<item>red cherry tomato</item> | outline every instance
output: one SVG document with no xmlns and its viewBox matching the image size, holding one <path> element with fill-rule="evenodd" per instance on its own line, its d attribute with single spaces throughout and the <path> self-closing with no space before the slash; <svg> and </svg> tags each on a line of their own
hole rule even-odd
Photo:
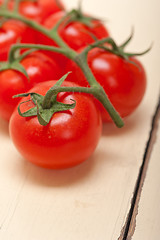
<svg viewBox="0 0 160 240">
<path fill-rule="evenodd" d="M 101 22 L 97 20 L 92 20 L 91 24 L 92 24 L 91 28 L 82 23 L 77 21 L 70 22 L 69 24 L 66 24 L 66 21 L 60 25 L 59 30 L 59 34 L 68 45 L 75 50 L 77 50 L 88 45 L 89 44 L 93 43 L 95 41 L 91 35 L 91 34 L 95 36 L 99 39 L 106 37 L 108 37 L 109 33 Z M 54 14 L 47 18 L 43 25 L 47 28 L 49 29 L 53 28 L 58 21 L 66 14 L 65 11 L 61 11 Z M 55 45 L 55 43 L 48 38 L 46 37 L 42 37 L 41 35 L 40 41 L 44 44 L 51 45 Z"/>
<path fill-rule="evenodd" d="M 102 126 L 100 114 L 90 96 L 88 95 L 77 93 L 59 93 L 57 99 L 59 101 L 65 103 L 72 103 L 71 99 L 75 100 L 76 104 L 75 108 L 64 112 L 55 113 L 47 126 L 40 125 L 36 116 L 27 118 L 21 117 L 16 108 L 11 118 L 9 128 L 11 137 L 16 147 L 25 159 L 39 166 L 46 168 L 58 169 L 72 167 L 88 159 L 94 151 L 96 147 L 101 134 L 101 130 Z M 54 85 L 56 81 L 51 81 L 38 84 L 32 89 L 29 91 L 36 92 L 43 95 Z M 25 111 L 34 106 L 34 102 L 27 102 L 21 105 L 21 112 Z M 62 86 L 75 86 L 73 83 L 65 82 Z M 26 102 L 27 98 L 20 100 Z"/>
<path fill-rule="evenodd" d="M 53 79 L 53 78 L 58 79 L 61 77 L 61 71 L 59 67 L 56 62 L 47 56 L 40 52 L 34 52 L 29 55 L 21 61 L 21 63 L 25 69 L 28 74 L 29 78 L 28 80 L 22 73 L 21 73 L 15 70 L 7 70 L 0 72 L 0 116 L 5 119 L 9 120 L 12 113 L 19 100 L 18 98 L 12 98 L 14 95 L 28 91 L 28 90 L 36 84 L 42 81 L 45 81 Z"/>
<path fill-rule="evenodd" d="M 35 20 L 41 23 L 42 22 L 50 15 L 55 13 L 63 9 L 64 7 L 61 2 L 60 0 L 58 5 L 56 0 L 38 0 L 33 2 L 31 1 L 23 1 L 20 3 L 19 10 L 20 13 L 28 18 Z"/>
<path fill-rule="evenodd" d="M 101 22 L 97 20 L 92 20 L 92 27 L 88 27 L 84 24 L 77 21 L 76 22 L 72 22 L 66 25 L 66 22 L 62 23 L 59 28 L 59 33 L 62 38 L 69 46 L 75 50 L 78 50 L 79 48 L 87 46 L 89 44 L 94 42 L 94 40 L 90 34 L 94 35 L 99 39 L 106 37 L 108 37 L 109 34 L 107 30 Z M 50 29 L 54 27 L 56 24 L 66 13 L 65 11 L 60 11 L 54 14 L 53 14 L 46 19 L 43 24 L 46 28 Z M 66 66 L 67 58 L 64 56 L 58 53 L 48 51 L 44 51 L 45 53 L 46 54 L 56 59 L 61 65 L 63 69 Z M 44 35 L 40 33 L 36 35 L 37 37 L 37 43 L 47 45 L 53 46 L 57 46 L 57 44 L 52 40 Z"/>
<path fill-rule="evenodd" d="M 44 21 L 48 16 L 63 9 L 64 9 L 64 5 L 63 5 L 60 0 L 58 5 L 56 0 L 42 0 L 32 1 L 22 0 L 19 4 L 19 13 L 28 18 L 36 21 L 40 23 Z M 10 0 L 8 4 L 8 8 L 11 10 L 13 10 L 15 2 L 15 0 Z M 0 0 L 0 4 L 1 6 L 4 1 L 2 0 Z"/>
<path fill-rule="evenodd" d="M 43 21 L 48 17 L 50 16 L 48 15 L 54 14 L 65 9 L 64 3 L 60 0 L 56 1 L 58 0 L 38 0 L 40 6 L 42 10 L 46 13 L 44 18 Z"/>
<path fill-rule="evenodd" d="M 16 43 L 20 41 L 22 43 L 34 43 L 35 41 L 34 35 L 32 30 L 29 28 L 23 23 L 19 21 L 15 20 L 6 20 L 8 21 L 4 22 L 0 28 L 0 61 L 4 61 L 7 60 L 9 50 L 10 50 L 11 45 Z"/>
<path fill-rule="evenodd" d="M 88 63 L 96 79 L 104 89 L 115 109 L 120 113 L 121 117 L 125 117 L 131 114 L 138 106 L 142 100 L 145 92 L 146 86 L 146 76 L 145 71 L 141 63 L 134 57 L 130 58 L 133 63 L 125 60 L 113 54 L 101 49 L 95 48 L 90 51 L 88 55 Z M 80 85 L 85 86 L 89 86 L 83 74 L 79 68 L 75 63 L 69 61 L 66 68 L 66 71 L 72 71 L 72 73 L 68 76 L 67 80 L 75 82 Z M 99 108 L 100 108 L 103 120 L 105 122 L 112 121 L 109 115 L 101 104 L 99 104 Z"/>
</svg>

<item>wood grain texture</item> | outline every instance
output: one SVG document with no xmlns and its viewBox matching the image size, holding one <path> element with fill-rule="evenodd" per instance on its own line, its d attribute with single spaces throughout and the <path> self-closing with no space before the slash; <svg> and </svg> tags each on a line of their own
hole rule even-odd
<svg viewBox="0 0 160 240">
<path fill-rule="evenodd" d="M 148 168 L 146 172 L 146 176 L 145 181 L 143 186 L 139 203 L 137 206 L 137 213 L 135 231 L 132 238 L 134 240 L 144 239 L 146 240 L 155 239 L 159 239 L 160 233 L 159 224 L 160 208 L 159 204 L 160 200 L 160 193 L 159 189 L 160 177 L 159 171 L 160 173 L 160 118 L 160 110 L 159 113 L 159 117 L 157 123 L 155 127 L 155 140 L 153 144 L 153 150 L 151 154 Z"/>
<path fill-rule="evenodd" d="M 109 2 L 105 0 L 100 0 L 96 3 L 91 0 L 86 0 L 83 4 L 86 11 L 100 17 L 109 19 L 107 25 L 115 38 L 120 44 L 129 34 L 132 26 L 135 25 L 135 36 L 133 41 L 130 46 L 129 50 L 139 51 L 146 49 L 153 40 L 155 42 L 152 51 L 141 59 L 147 71 L 148 81 L 148 85 L 145 97 L 141 105 L 134 114 L 125 120 L 125 127 L 122 129 L 118 129 L 111 124 L 103 126 L 103 135 L 94 155 L 87 161 L 79 166 L 71 169 L 59 171 L 51 171 L 38 168 L 27 162 L 19 155 L 11 142 L 8 133 L 8 125 L 4 121 L 0 120 L 0 190 L 1 194 L 0 201 L 0 240 L 54 240 L 100 240 L 117 240 L 126 221 L 130 207 L 133 194 L 140 167 L 142 162 L 151 127 L 152 118 L 154 114 L 158 98 L 160 83 L 159 79 L 160 71 L 159 65 L 160 59 L 159 48 L 160 30 L 158 26 L 159 12 L 160 2 L 156 0 L 148 1 L 140 0 L 130 1 L 124 0 L 120 1 L 116 0 Z M 66 5 L 72 6 L 76 6 L 78 1 L 72 0 L 65 0 Z"/>
<path fill-rule="evenodd" d="M 126 222 L 125 226 L 123 227 L 121 235 L 118 240 L 131 240 L 136 228 L 138 211 L 139 207 L 139 203 L 141 198 L 141 195 L 144 183 L 145 183 L 146 175 L 150 161 L 152 161 L 151 156 L 155 142 L 157 144 L 156 139 L 157 141 L 157 132 L 160 114 L 160 102 L 158 102 L 157 108 L 155 114 L 153 118 L 151 131 L 150 132 L 150 136 L 147 143 L 146 148 L 141 166 L 139 170 L 139 172 L 135 187 L 134 194 L 132 200 L 131 205 Z M 157 157 L 158 159 L 158 154 Z"/>
</svg>

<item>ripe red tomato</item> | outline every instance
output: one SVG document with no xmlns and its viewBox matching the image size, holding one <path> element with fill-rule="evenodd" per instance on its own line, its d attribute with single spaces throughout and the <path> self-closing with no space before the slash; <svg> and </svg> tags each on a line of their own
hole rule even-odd
<svg viewBox="0 0 160 240">
<path fill-rule="evenodd" d="M 25 69 L 28 74 L 29 78 L 29 80 L 21 73 L 15 70 L 7 70 L 0 72 L 0 116 L 5 119 L 9 120 L 12 113 L 19 100 L 18 98 L 12 98 L 14 95 L 28 91 L 28 90 L 36 84 L 42 81 L 45 81 L 53 79 L 53 78 L 58 79 L 61 77 L 61 70 L 55 61 L 50 58 L 42 53 L 40 52 L 33 52 L 21 61 L 21 63 Z"/>
<path fill-rule="evenodd" d="M 81 163 L 90 157 L 96 147 L 101 134 L 101 130 L 102 126 L 100 114 L 90 96 L 85 94 L 75 93 L 59 93 L 57 99 L 57 101 L 69 104 L 72 103 L 71 99 L 75 100 L 76 104 L 75 108 L 64 112 L 55 113 L 46 127 L 39 124 L 37 116 L 27 118 L 21 117 L 16 108 L 11 118 L 9 128 L 11 137 L 16 147 L 25 159 L 39 166 L 46 168 L 58 169 L 71 167 Z M 30 91 L 43 95 L 54 85 L 56 81 L 51 81 L 38 84 L 32 89 Z M 27 102 L 21 105 L 21 111 L 23 112 L 35 106 L 33 102 Z M 62 86 L 75 86 L 74 83 L 66 82 Z M 28 98 L 24 98 L 20 101 L 26 101 Z"/>
<path fill-rule="evenodd" d="M 101 49 L 95 48 L 90 51 L 88 55 L 88 63 L 96 79 L 104 89 L 114 107 L 120 113 L 121 117 L 125 117 L 131 114 L 138 106 L 142 100 L 145 92 L 146 86 L 146 76 L 145 71 L 141 63 L 134 57 L 130 58 L 133 63 L 129 62 L 122 58 L 106 51 Z M 69 61 L 66 68 L 66 71 L 72 71 L 72 73 L 68 76 L 67 80 L 75 82 L 80 85 L 87 86 L 88 84 L 83 74 L 79 68 L 74 62 Z M 109 115 L 101 104 L 99 104 L 99 108 L 100 108 L 103 120 L 105 122 L 112 121 Z"/>
<path fill-rule="evenodd" d="M 94 42 L 94 40 L 91 35 L 92 34 L 96 36 L 99 39 L 106 37 L 108 37 L 109 34 L 107 30 L 101 22 L 97 20 L 92 20 L 93 27 L 88 27 L 84 24 L 77 21 L 76 22 L 72 22 L 66 25 L 66 22 L 60 25 L 59 29 L 59 33 L 62 38 L 69 46 L 75 50 L 78 50 L 79 48 L 87 46 L 89 44 Z M 56 24 L 66 13 L 65 11 L 60 11 L 56 13 L 51 15 L 45 20 L 43 24 L 46 28 L 50 29 L 54 27 Z M 66 66 L 67 58 L 61 54 L 53 52 L 48 51 L 44 51 L 44 53 L 56 59 L 61 65 L 63 69 Z M 47 45 L 53 46 L 57 46 L 57 44 L 52 40 L 44 35 L 40 33 L 36 35 L 37 37 L 37 43 Z"/>
<path fill-rule="evenodd" d="M 19 13 L 28 18 L 36 21 L 40 23 L 44 21 L 48 16 L 65 8 L 64 7 L 64 6 L 60 0 L 58 5 L 56 0 L 36 0 L 32 1 L 28 0 L 22 0 L 19 4 Z M 8 8 L 11 10 L 13 10 L 15 2 L 15 0 L 10 0 L 8 4 Z M 0 4 L 1 6 L 4 1 L 5 0 L 0 0 Z"/>
<path fill-rule="evenodd" d="M 43 21 L 48 17 L 50 16 L 48 15 L 54 14 L 60 11 L 65 9 L 64 3 L 60 0 L 56 1 L 58 0 L 38 0 L 39 4 L 41 8 L 45 13 L 45 16 L 42 21 Z"/>
<path fill-rule="evenodd" d="M 91 34 L 96 36 L 99 40 L 105 37 L 108 37 L 109 34 L 107 30 L 101 22 L 97 20 L 92 20 L 92 25 L 93 26 L 89 27 L 82 23 L 77 21 L 70 22 L 69 24 L 66 24 L 66 21 L 60 25 L 59 30 L 59 34 L 68 45 L 75 50 L 77 50 L 90 44 L 94 42 L 94 40 Z M 47 28 L 49 29 L 53 28 L 58 21 L 66 14 L 65 11 L 61 11 L 54 14 L 53 14 L 49 17 L 46 20 L 43 25 Z M 41 36 L 40 41 L 41 43 L 49 45 L 56 45 L 53 41 L 46 37 Z"/>
<path fill-rule="evenodd" d="M 9 50 L 10 50 L 11 45 L 16 43 L 19 41 L 22 43 L 34 43 L 35 41 L 33 30 L 28 27 L 23 23 L 19 21 L 15 20 L 6 20 L 8 21 L 4 22 L 0 28 L 0 61 L 4 61 L 7 60 Z"/>
</svg>

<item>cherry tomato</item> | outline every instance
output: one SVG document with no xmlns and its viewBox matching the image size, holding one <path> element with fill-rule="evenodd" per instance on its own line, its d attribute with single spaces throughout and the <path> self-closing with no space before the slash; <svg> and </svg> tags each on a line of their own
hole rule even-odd
<svg viewBox="0 0 160 240">
<path fill-rule="evenodd" d="M 28 80 L 27 77 L 26 77 L 21 73 L 15 70 L 7 70 L 0 72 L 0 113 L 1 117 L 7 120 L 9 120 L 12 113 L 19 100 L 18 98 L 12 98 L 14 95 L 28 91 L 28 90 L 36 84 L 42 81 L 45 81 L 53 79 L 53 78 L 58 79 L 61 77 L 61 71 L 59 67 L 56 62 L 47 56 L 42 53 L 37 51 L 32 53 L 22 60 L 21 63 L 25 69 L 28 74 L 29 78 Z"/>
<path fill-rule="evenodd" d="M 54 14 L 65 9 L 64 3 L 60 0 L 56 1 L 58 0 L 38 0 L 40 6 L 42 10 L 46 13 L 44 19 L 43 17 L 43 21 L 48 17 L 50 16 L 48 15 Z"/>
<path fill-rule="evenodd" d="M 36 21 L 40 23 L 44 21 L 48 16 L 63 9 L 64 9 L 64 5 L 59 0 L 59 5 L 56 0 L 39 0 L 35 1 L 25 0 L 24 1 L 22 0 L 19 4 L 19 13 L 28 18 Z M 11 10 L 13 10 L 15 2 L 15 0 L 10 0 L 8 4 L 8 8 Z M 4 1 L 2 0 L 0 0 L 0 4 L 1 6 Z"/>
<path fill-rule="evenodd" d="M 134 63 L 132 63 L 120 57 L 101 49 L 95 48 L 90 51 L 88 55 L 88 62 L 89 66 L 93 73 L 96 79 L 104 89 L 115 109 L 120 113 L 121 117 L 125 117 L 131 114 L 138 106 L 142 100 L 145 92 L 146 86 L 146 76 L 145 71 L 141 63 L 134 57 L 128 59 Z M 85 78 L 83 74 L 79 68 L 74 62 L 69 61 L 66 67 L 66 71 L 72 71 L 72 74 L 69 75 L 67 79 L 76 83 L 83 86 L 88 86 L 88 83 Z M 105 122 L 112 121 L 109 115 L 101 104 L 99 104 L 99 108 L 100 108 L 103 120 Z"/>
<path fill-rule="evenodd" d="M 9 50 L 10 50 L 11 45 L 16 43 L 20 41 L 22 43 L 34 43 L 35 41 L 34 35 L 32 30 L 29 28 L 23 23 L 19 21 L 15 20 L 8 20 L 4 22 L 0 28 L 0 61 L 4 61 L 7 60 Z"/>
<path fill-rule="evenodd" d="M 72 103 L 71 99 L 76 100 L 76 105 L 74 109 L 68 110 L 63 112 L 55 113 L 47 126 L 40 125 L 36 116 L 27 118 L 21 117 L 16 108 L 11 118 L 9 128 L 11 137 L 16 147 L 23 157 L 36 165 L 46 168 L 58 169 L 71 167 L 81 163 L 89 158 L 94 151 L 96 147 L 101 134 L 102 124 L 100 114 L 90 96 L 85 94 L 75 93 L 59 93 L 57 99 L 58 101 L 69 104 Z M 38 84 L 32 89 L 29 91 L 38 93 L 43 95 L 54 85 L 56 81 L 51 81 Z M 35 105 L 32 101 L 21 105 L 21 111 L 24 112 Z M 62 86 L 75 86 L 73 83 L 65 82 Z M 26 101 L 28 98 L 24 98 L 20 101 Z"/>
<path fill-rule="evenodd" d="M 107 30 L 101 22 L 97 20 L 92 20 L 93 27 L 88 27 L 84 24 L 81 23 L 77 21 L 66 25 L 66 22 L 62 23 L 59 28 L 59 33 L 62 38 L 69 46 L 75 50 L 77 50 L 82 47 L 84 47 L 89 44 L 94 42 L 94 40 L 90 34 L 94 35 L 99 39 L 100 39 L 104 37 L 108 37 L 109 34 Z M 43 24 L 46 28 L 50 29 L 54 27 L 56 24 L 66 13 L 65 11 L 60 11 L 54 14 L 53 14 L 46 19 Z M 61 65 L 63 69 L 66 66 L 67 58 L 61 54 L 53 52 L 48 51 L 44 51 L 44 53 L 56 59 Z M 53 46 L 57 46 L 57 44 L 52 40 L 44 35 L 40 33 L 39 33 L 35 36 L 37 36 L 37 43 L 47 45 Z"/>
<path fill-rule="evenodd" d="M 90 27 L 89 27 L 82 23 L 77 21 L 70 22 L 69 24 L 66 24 L 66 21 L 60 25 L 59 30 L 59 34 L 68 45 L 75 50 L 77 50 L 88 45 L 89 44 L 93 43 L 95 41 L 91 35 L 91 34 L 95 36 L 99 39 L 106 37 L 108 37 L 109 34 L 107 30 L 101 22 L 97 20 L 92 20 L 91 22 L 92 26 Z M 65 11 L 61 11 L 54 14 L 53 14 L 49 17 L 46 20 L 43 25 L 47 28 L 49 29 L 53 28 L 58 21 L 66 14 Z M 41 36 L 40 41 L 44 44 L 51 45 L 55 45 L 55 43 L 48 38 L 46 37 Z"/>
</svg>

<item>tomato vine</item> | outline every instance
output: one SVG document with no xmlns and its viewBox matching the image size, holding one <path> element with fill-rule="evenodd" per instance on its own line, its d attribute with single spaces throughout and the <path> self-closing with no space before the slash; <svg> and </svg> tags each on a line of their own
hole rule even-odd
<svg viewBox="0 0 160 240">
<path fill-rule="evenodd" d="M 28 19 L 19 14 L 17 11 L 10 12 L 5 8 L 2 9 L 4 10 L 0 10 L 0 16 L 3 17 L 10 19 L 10 18 L 19 20 L 23 22 L 34 29 L 44 34 L 48 37 L 52 39 L 57 43 L 59 47 L 52 47 L 43 45 L 25 44 L 17 44 L 12 46 L 11 51 L 9 57 L 9 61 L 12 62 L 14 53 L 17 49 L 24 48 L 38 49 L 42 49 L 50 51 L 54 51 L 63 54 L 77 63 L 80 67 L 84 73 L 89 83 L 91 88 L 77 88 L 79 87 L 69 88 L 68 91 L 70 91 L 79 92 L 79 91 L 83 92 L 87 92 L 92 94 L 101 102 L 108 112 L 113 120 L 117 127 L 121 127 L 124 125 L 123 121 L 118 113 L 114 108 L 110 102 L 105 92 L 101 86 L 99 85 L 88 66 L 87 61 L 87 55 L 85 49 L 83 53 L 79 54 L 69 47 L 63 40 L 59 35 L 57 29 L 59 25 L 63 19 L 61 19 L 55 27 L 50 30 L 48 30 L 39 24 L 34 21 Z M 102 41 L 104 42 L 108 42 L 109 37 Z M 71 14 L 73 13 L 71 12 L 66 14 L 65 18 Z M 101 44 L 101 41 L 97 41 L 95 45 Z M 60 86 L 59 91 L 64 90 L 64 88 L 63 90 Z M 17 4 L 20 1 L 16 1 Z"/>
<path fill-rule="evenodd" d="M 16 147 L 25 158 L 38 166 L 50 168 L 64 168 L 74 166 L 84 161 L 90 157 L 97 145 L 102 131 L 102 122 L 108 122 L 112 119 L 116 126 L 120 128 L 124 125 L 122 118 L 130 114 L 139 104 L 144 94 L 146 87 L 146 76 L 144 68 L 134 56 L 142 55 L 150 50 L 150 48 L 143 52 L 139 53 L 130 53 L 125 51 L 125 48 L 132 38 L 133 33 L 120 46 L 116 43 L 100 20 L 83 14 L 80 6 L 78 10 L 74 9 L 68 12 L 61 8 L 61 0 L 53 0 L 51 9 L 58 6 L 56 14 L 50 9 L 50 2 L 45 0 L 1 0 L 3 3 L 0 8 L 0 18 L 2 21 L 2 27 L 6 36 L 10 28 L 4 27 L 3 20 L 6 23 L 13 21 L 13 34 L 15 38 L 11 40 L 7 46 L 5 41 L 2 46 L 5 46 L 5 51 L 4 56 L 0 59 L 6 61 L 0 62 L 0 79 L 1 83 L 0 94 L 0 114 L 4 119 L 9 120 L 9 129 L 10 135 Z M 21 6 L 24 3 L 38 10 L 35 15 L 30 12 L 23 12 Z M 18 35 L 15 29 L 18 24 L 24 27 Z M 42 8 L 47 1 L 44 14 Z M 32 37 L 33 32 L 33 39 L 27 39 L 28 35 Z"/>
<path fill-rule="evenodd" d="M 12 46 L 9 55 L 9 61 L 8 66 L 5 62 L 1 64 L 1 70 L 7 69 L 9 68 L 18 70 L 24 74 L 27 75 L 24 69 L 20 66 L 19 61 L 31 51 L 37 49 L 41 49 L 55 52 L 60 53 L 64 55 L 68 58 L 72 60 L 80 67 L 86 78 L 90 86 L 91 87 L 63 87 L 59 86 L 56 90 L 58 92 L 68 91 L 77 92 L 82 92 L 89 93 L 93 95 L 100 101 L 108 112 L 117 127 L 121 127 L 125 124 L 119 114 L 113 106 L 109 100 L 103 88 L 97 81 L 88 65 L 87 60 L 87 56 L 90 49 L 97 47 L 104 48 L 108 51 L 113 52 L 117 55 L 122 57 L 126 59 L 130 56 L 137 55 L 141 55 L 139 54 L 124 54 L 123 49 L 130 40 L 131 36 L 119 49 L 114 41 L 110 36 L 101 40 L 97 40 L 92 44 L 84 48 L 84 50 L 80 53 L 78 53 L 68 46 L 58 33 L 58 28 L 63 21 L 69 17 L 74 17 L 75 11 L 67 12 L 65 16 L 61 18 L 55 26 L 51 30 L 44 27 L 35 21 L 29 19 L 25 17 L 18 13 L 18 6 L 21 0 L 16 0 L 14 10 L 12 11 L 7 10 L 8 0 L 6 0 L 3 6 L 0 10 L 0 16 L 9 19 L 14 19 L 19 20 L 32 28 L 37 31 L 43 34 L 53 40 L 54 40 L 58 47 L 49 46 L 38 44 L 16 44 Z M 17 58 L 15 56 L 15 52 L 19 49 L 32 49 Z M 111 44 L 112 48 L 104 46 L 102 45 L 106 43 Z M 147 49 L 143 54 L 150 49 Z"/>
</svg>

